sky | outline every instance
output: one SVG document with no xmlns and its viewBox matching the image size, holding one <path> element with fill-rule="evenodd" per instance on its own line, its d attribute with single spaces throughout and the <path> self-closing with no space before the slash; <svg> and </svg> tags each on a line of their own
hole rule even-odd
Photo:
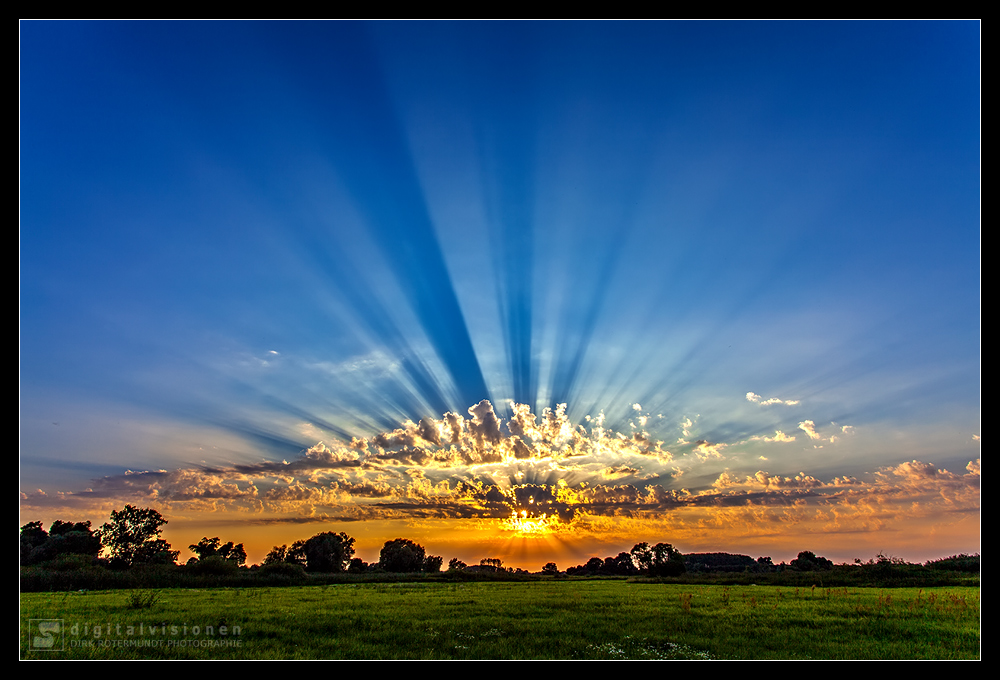
<svg viewBox="0 0 1000 680">
<path fill-rule="evenodd" d="M 533 571 L 553 560 L 563 569 L 649 542 L 669 542 L 684 553 L 726 551 L 787 561 L 805 549 L 843 563 L 884 553 L 916 562 L 980 549 L 981 38 L 979 21 L 824 22 L 241 22 L 21 21 L 20 26 L 19 457 L 20 523 L 91 520 L 96 528 L 125 503 L 158 509 L 168 521 L 164 535 L 182 555 L 204 535 L 245 543 L 251 564 L 273 547 L 331 530 L 356 537 L 357 556 L 372 563 L 386 540 L 409 537 L 445 560 L 494 558 Z"/>
</svg>

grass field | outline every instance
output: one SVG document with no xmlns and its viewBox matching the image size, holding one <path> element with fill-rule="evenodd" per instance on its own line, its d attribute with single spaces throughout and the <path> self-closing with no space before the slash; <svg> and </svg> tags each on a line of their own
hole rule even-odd
<svg viewBox="0 0 1000 680">
<path fill-rule="evenodd" d="M 980 597 L 979 588 L 885 589 L 847 588 L 784 588 L 765 586 L 697 586 L 627 582 L 623 580 L 556 580 L 524 583 L 394 583 L 275 588 L 30 593 L 21 595 L 21 659 L 854 659 L 978 659 L 980 655 Z"/>
</svg>

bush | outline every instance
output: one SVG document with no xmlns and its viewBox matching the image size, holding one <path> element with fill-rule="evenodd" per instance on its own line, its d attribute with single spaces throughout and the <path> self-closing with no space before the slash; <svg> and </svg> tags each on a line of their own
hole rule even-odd
<svg viewBox="0 0 1000 680">
<path fill-rule="evenodd" d="M 232 560 L 227 559 L 218 555 L 213 555 L 200 560 L 192 560 L 185 566 L 185 570 L 196 575 L 219 575 L 219 576 L 236 574 L 239 570 L 238 565 Z"/>
<path fill-rule="evenodd" d="M 63 555 L 37 566 L 47 569 L 55 571 L 88 570 L 86 569 L 98 568 L 95 564 L 95 558 L 89 555 L 77 554 L 69 554 Z"/>
<path fill-rule="evenodd" d="M 925 566 L 931 569 L 937 570 L 973 573 L 980 573 L 980 554 L 971 555 L 961 554 L 943 558 L 938 560 L 928 561 Z"/>
<path fill-rule="evenodd" d="M 277 563 L 265 564 L 256 570 L 256 574 L 265 578 L 279 577 L 284 578 L 306 578 L 306 572 L 303 566 L 288 562 L 275 562 Z"/>
<path fill-rule="evenodd" d="M 126 606 L 130 609 L 144 609 L 153 607 L 159 599 L 159 594 L 156 592 L 130 591 L 126 599 Z"/>
</svg>

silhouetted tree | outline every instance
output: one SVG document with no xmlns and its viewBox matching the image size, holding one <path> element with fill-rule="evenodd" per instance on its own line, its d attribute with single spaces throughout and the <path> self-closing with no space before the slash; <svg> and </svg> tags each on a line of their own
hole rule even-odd
<svg viewBox="0 0 1000 680">
<path fill-rule="evenodd" d="M 424 568 L 425 549 L 421 546 L 408 539 L 397 538 L 386 542 L 381 550 L 379 564 L 384 571 L 398 573 L 419 572 Z"/>
<path fill-rule="evenodd" d="M 274 546 L 265 557 L 261 565 L 268 565 L 282 563 L 292 563 L 293 561 L 288 559 L 288 548 L 286 543 L 280 546 Z"/>
<path fill-rule="evenodd" d="M 27 523 L 20 528 L 20 563 L 22 566 L 32 564 L 32 553 L 37 549 L 44 545 L 48 539 L 48 534 L 43 527 L 41 521 L 37 521 Z"/>
<path fill-rule="evenodd" d="M 66 535 L 72 533 L 81 533 L 88 534 L 92 533 L 90 521 L 73 523 L 74 522 L 65 522 L 61 520 L 55 520 L 49 530 L 49 535 Z"/>
<path fill-rule="evenodd" d="M 619 575 L 629 575 L 637 573 L 638 571 L 634 564 L 630 553 L 621 552 L 614 558 L 606 558 L 605 563 L 605 568 L 608 573 Z"/>
<path fill-rule="evenodd" d="M 463 561 L 457 558 L 453 558 L 449 561 L 448 570 L 451 571 L 457 571 L 464 570 L 468 565 Z"/>
<path fill-rule="evenodd" d="M 796 559 L 792 560 L 789 564 L 790 568 L 800 571 L 807 571 L 830 570 L 834 567 L 832 561 L 822 557 L 819 557 L 810 551 L 804 551 L 799 553 Z"/>
<path fill-rule="evenodd" d="M 640 572 L 654 576 L 672 576 L 682 574 L 686 570 L 683 557 L 680 552 L 667 543 L 659 543 L 654 546 L 650 547 L 648 543 L 639 543 L 634 546 L 630 552 L 633 562 Z"/>
<path fill-rule="evenodd" d="M 484 558 L 480 561 L 481 566 L 491 566 L 497 569 L 501 569 L 503 564 L 502 560 L 498 558 Z"/>
<path fill-rule="evenodd" d="M 92 559 L 97 557 L 101 550 L 101 542 L 91 529 L 90 521 L 73 523 L 55 520 L 47 533 L 42 527 L 41 522 L 32 522 L 21 528 L 20 543 L 21 565 L 42 563 L 66 555 L 81 555 Z"/>
<path fill-rule="evenodd" d="M 555 562 L 549 562 L 544 565 L 542 569 L 542 574 L 551 575 L 555 575 L 559 574 L 559 570 Z"/>
<path fill-rule="evenodd" d="M 648 573 L 653 561 L 653 553 L 648 543 L 643 542 L 635 545 L 630 552 L 634 563 L 640 572 L 644 573 Z"/>
<path fill-rule="evenodd" d="M 88 556 L 92 559 L 98 557 L 101 551 L 101 540 L 91 529 L 91 521 L 73 523 L 65 522 L 60 523 L 57 519 L 50 528 L 48 545 L 52 546 L 53 552 L 57 555 L 75 554 Z"/>
<path fill-rule="evenodd" d="M 238 566 L 243 566 L 246 561 L 246 553 L 242 543 L 234 545 L 232 541 L 222 544 L 220 538 L 216 537 L 211 538 L 203 537 L 198 544 L 189 546 L 189 549 L 196 554 L 199 560 L 204 560 L 210 557 L 219 557 L 225 560 L 232 562 Z"/>
<path fill-rule="evenodd" d="M 316 535 L 301 543 L 293 544 L 292 553 L 296 553 L 299 549 L 304 556 L 306 569 L 311 572 L 343 572 L 354 553 L 354 547 L 355 539 L 344 533 L 325 532 Z"/>
<path fill-rule="evenodd" d="M 97 534 L 104 548 L 109 551 L 112 563 L 130 567 L 139 564 L 174 564 L 180 551 L 170 551 L 170 544 L 159 538 L 162 528 L 167 522 L 160 513 L 152 509 L 127 505 L 120 511 L 112 511 L 109 522 L 102 525 Z"/>
<path fill-rule="evenodd" d="M 423 571 L 429 573 L 435 573 L 440 572 L 443 561 L 442 556 L 427 556 L 424 560 L 423 567 Z"/>
<path fill-rule="evenodd" d="M 300 540 L 293 543 L 291 549 L 285 544 L 278 546 L 274 546 L 268 554 L 264 557 L 263 565 L 283 563 L 295 564 L 301 566 L 305 566 L 305 556 L 303 551 L 304 541 Z"/>
<path fill-rule="evenodd" d="M 652 547 L 653 557 L 653 563 L 650 569 L 650 574 L 658 576 L 676 576 L 684 573 L 686 570 L 683 557 L 679 551 L 674 548 L 671 544 L 663 543 L 659 543 Z"/>
</svg>

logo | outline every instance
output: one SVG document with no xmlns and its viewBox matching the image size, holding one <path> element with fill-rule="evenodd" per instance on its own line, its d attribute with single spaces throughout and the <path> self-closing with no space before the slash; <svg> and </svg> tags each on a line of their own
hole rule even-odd
<svg viewBox="0 0 1000 680">
<path fill-rule="evenodd" d="M 64 627 L 62 619 L 29 619 L 29 649 L 37 651 L 64 651 Z"/>
</svg>

